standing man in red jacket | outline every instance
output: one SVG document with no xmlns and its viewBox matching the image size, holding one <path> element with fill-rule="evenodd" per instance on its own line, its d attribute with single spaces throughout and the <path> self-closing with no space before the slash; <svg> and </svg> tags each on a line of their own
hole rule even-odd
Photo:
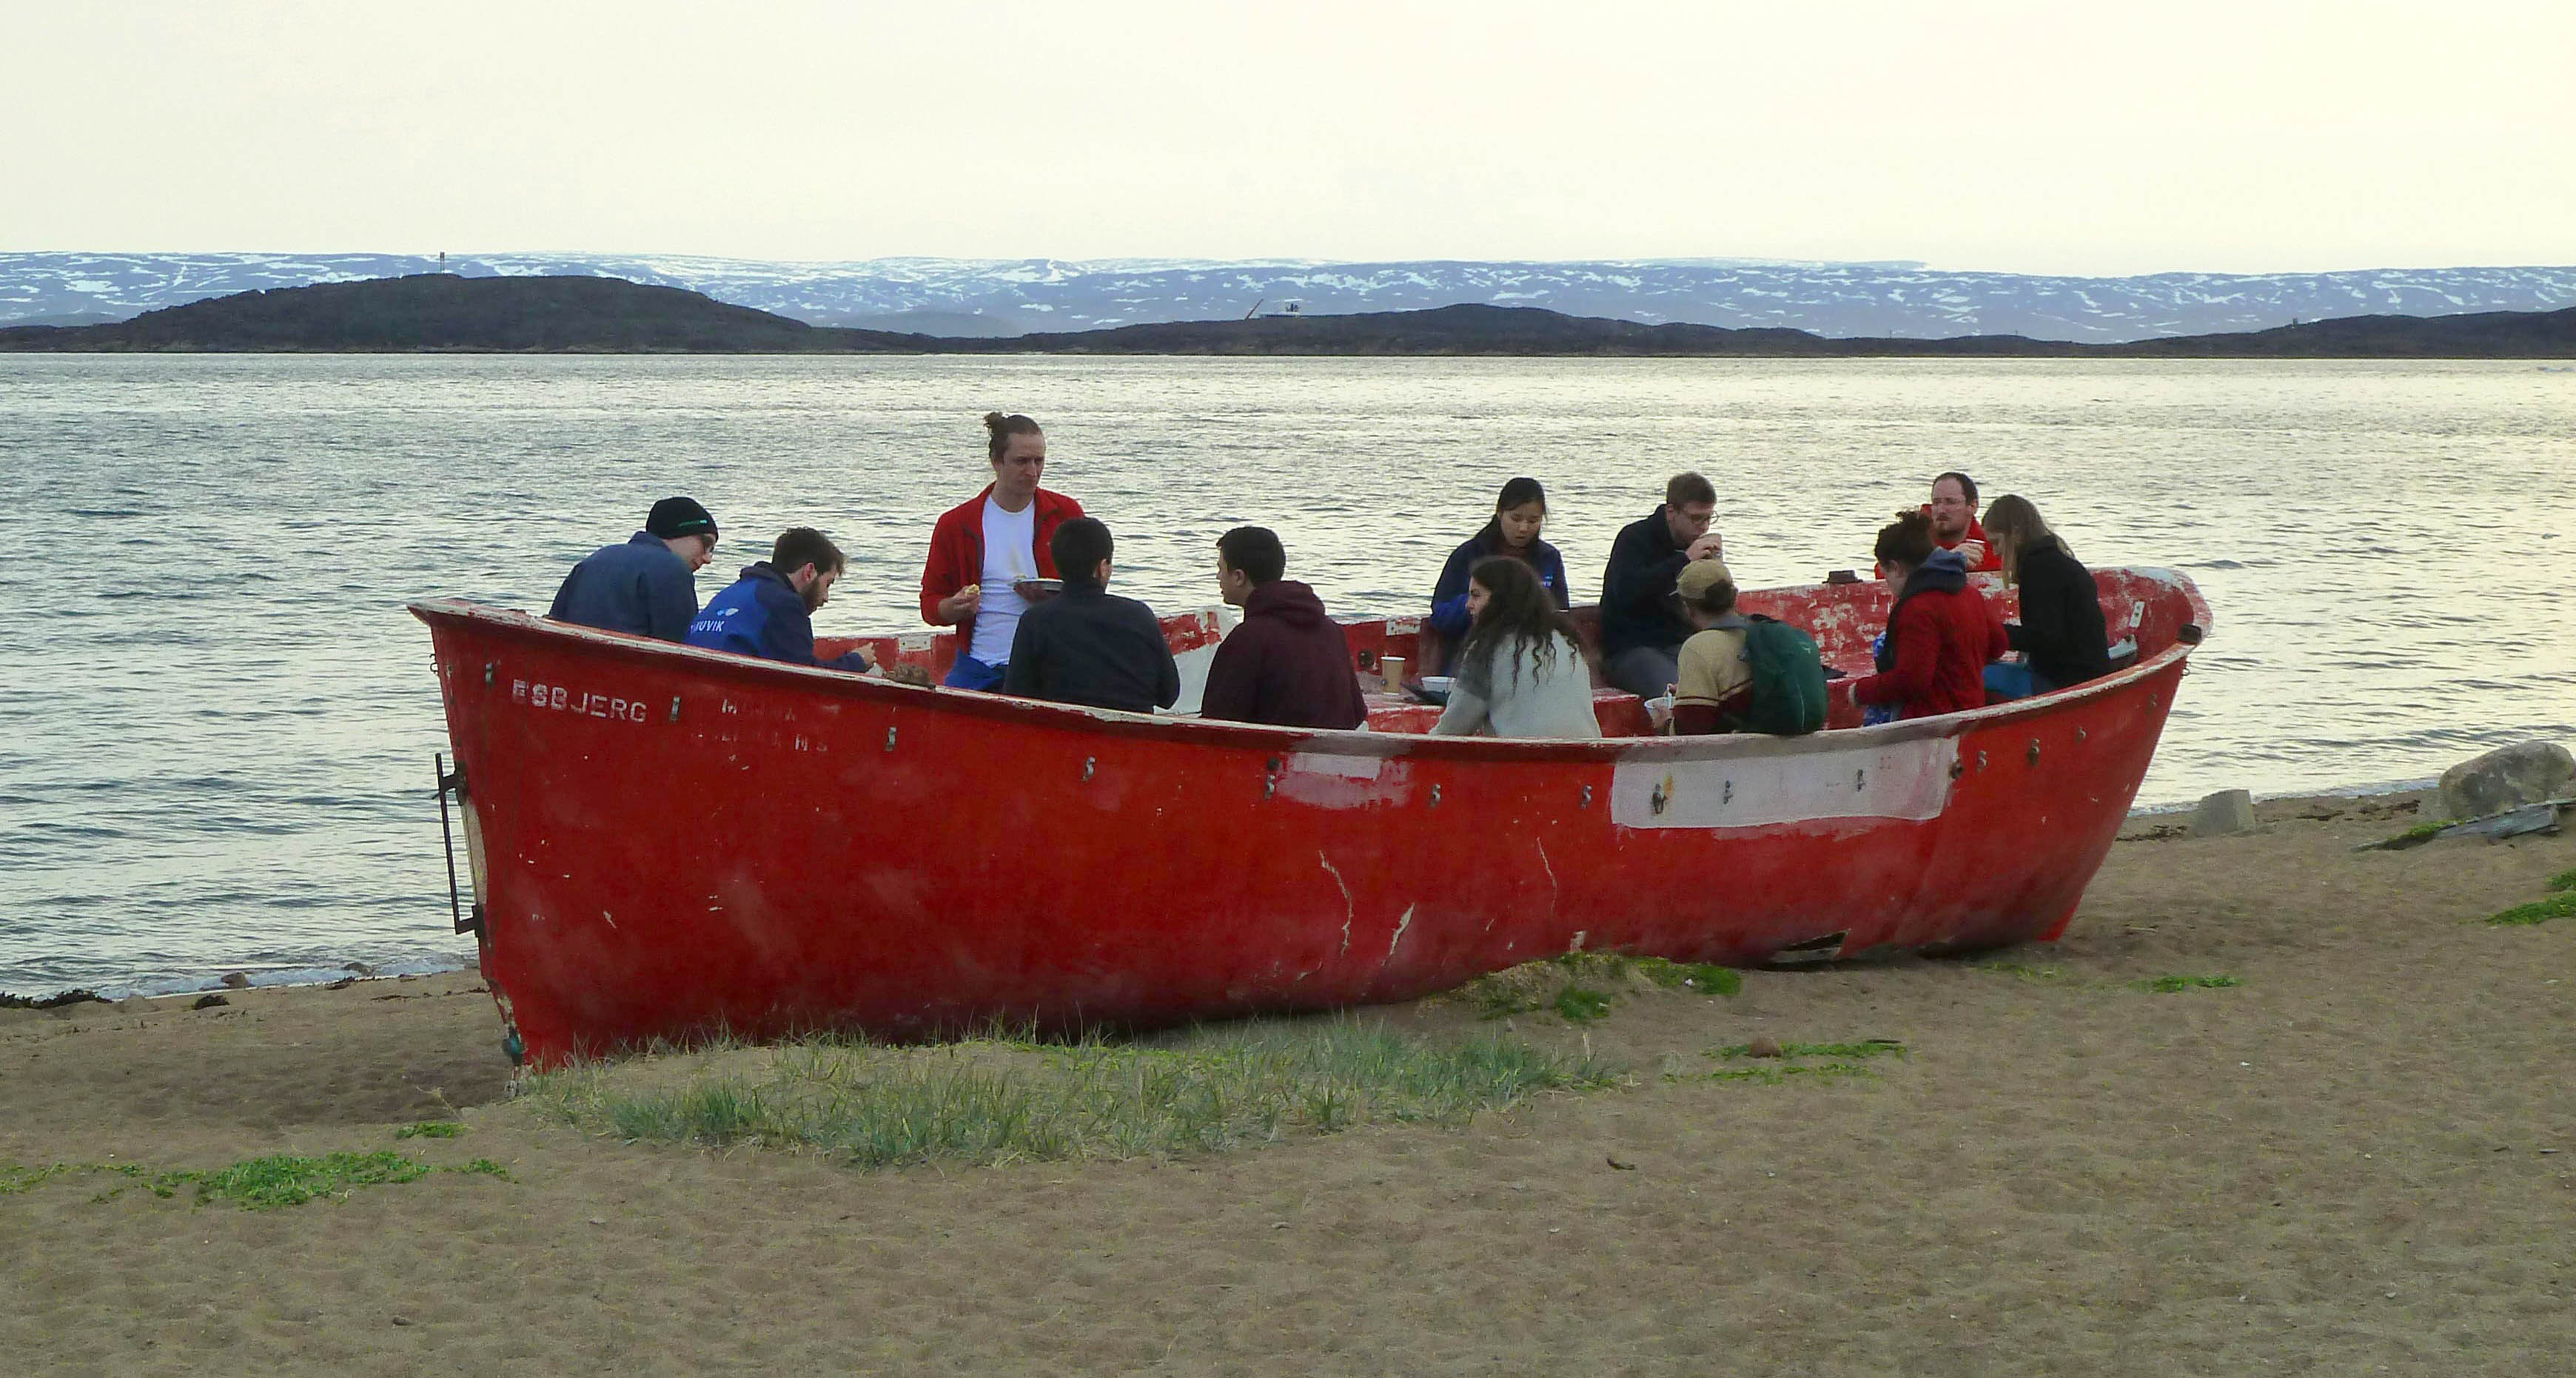
<svg viewBox="0 0 2576 1378">
<path fill-rule="evenodd" d="M 951 688 L 999 690 L 1021 613 L 1045 595 L 1030 581 L 1059 577 L 1050 550 L 1051 536 L 1064 522 L 1084 515 L 1078 502 L 1039 486 L 1046 459 L 1044 433 L 1028 415 L 994 413 L 985 416 L 994 481 L 974 498 L 944 513 L 935 524 L 920 587 L 920 608 L 927 624 L 957 628 L 956 660 L 944 683 Z"/>
<path fill-rule="evenodd" d="M 1224 602 L 1243 608 L 1244 620 L 1216 647 L 1201 700 L 1201 718 L 1297 727 L 1347 729 L 1361 726 L 1367 715 L 1345 633 L 1306 583 L 1284 579 L 1285 549 L 1276 534 L 1267 528 L 1237 527 L 1218 540 L 1219 588 Z"/>
</svg>

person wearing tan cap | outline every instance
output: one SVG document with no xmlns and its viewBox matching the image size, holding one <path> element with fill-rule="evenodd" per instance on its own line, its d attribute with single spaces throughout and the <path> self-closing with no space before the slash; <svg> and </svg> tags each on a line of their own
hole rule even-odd
<svg viewBox="0 0 2576 1378">
<path fill-rule="evenodd" d="M 1684 615 L 1697 630 L 1680 648 L 1673 712 L 1673 730 L 1682 736 L 1733 732 L 1751 705 L 1754 675 L 1745 650 L 1750 621 L 1736 611 L 1737 588 L 1726 565 L 1716 558 L 1691 561 L 1676 578 L 1676 593 Z"/>
</svg>

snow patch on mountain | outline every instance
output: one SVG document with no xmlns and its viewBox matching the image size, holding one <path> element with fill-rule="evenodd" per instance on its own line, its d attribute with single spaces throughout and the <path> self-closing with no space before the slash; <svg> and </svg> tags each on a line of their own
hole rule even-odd
<svg viewBox="0 0 2576 1378">
<path fill-rule="evenodd" d="M 1125 259 L 1098 260 L 893 258 L 842 262 L 773 262 L 693 256 L 568 253 L 494 253 L 447 259 L 447 270 L 466 275 L 596 275 L 676 287 L 819 324 L 1003 335 L 1034 329 L 1074 331 L 1127 324 L 1233 318 L 1292 299 L 1309 315 L 1420 309 L 1470 302 L 1539 306 L 1571 315 L 1737 327 L 1791 327 L 1833 337 L 1938 338 L 1972 333 L 2092 342 L 2258 329 L 2335 316 L 2558 309 L 2576 305 L 2576 266 L 2379 269 L 2336 273 L 2239 275 L 2183 273 L 2107 278 L 1941 271 L 1917 263 L 1699 259 L 1532 262 Z M 220 294 L 437 271 L 437 258 L 410 255 L 0 253 L 0 324 L 111 320 Z"/>
</svg>

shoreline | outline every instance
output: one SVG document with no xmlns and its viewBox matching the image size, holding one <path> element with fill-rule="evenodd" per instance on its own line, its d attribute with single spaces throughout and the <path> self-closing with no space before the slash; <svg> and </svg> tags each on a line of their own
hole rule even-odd
<svg viewBox="0 0 2576 1378">
<path fill-rule="evenodd" d="M 2116 841 L 2063 939 L 1968 957 L 1902 956 L 1746 970 L 1731 994 L 1589 977 L 1602 1010 L 1480 1002 L 1477 991 L 1303 1020 L 1168 1031 L 1144 1041 L 1159 1075 L 1252 1032 L 1308 1042 L 1349 1018 L 1420 1049 L 1500 1043 L 1559 1058 L 1598 1058 L 1616 1078 L 1437 1123 L 1373 1111 L 1329 1125 L 1298 1109 L 1234 1146 L 1121 1147 L 984 1160 L 939 1142 L 886 1156 L 738 1133 L 701 1142 L 566 1114 L 565 1087 L 629 1110 L 786 1078 L 863 1100 L 883 1069 L 1008 1067 L 1043 1090 L 1052 1058 L 999 1046 L 645 1050 L 537 1084 L 512 1073 L 487 984 L 470 973 L 235 992 L 218 1008 L 176 998 L 0 1014 L 0 1284 L 0 1344 L 81 1373 L 234 1365 L 290 1374 L 524 1368 L 569 1354 L 619 1371 L 1706 1372 L 1951 1373 L 2191 1372 L 2525 1372 L 2576 1346 L 2576 1088 L 2560 1072 L 2576 994 L 2576 921 L 2489 924 L 2576 870 L 2576 833 L 2356 852 L 2400 827 L 2410 800 L 2309 795 L 2260 805 L 2257 832 L 2199 839 L 2152 825 Z M 262 1210 L 208 1188 L 279 1168 L 281 1157 L 389 1170 Z"/>
<path fill-rule="evenodd" d="M 338 964 L 315 964 L 260 970 L 238 965 L 220 974 L 134 977 L 93 986 L 66 987 L 43 993 L 0 988 L 0 1009 L 61 1007 L 71 997 L 85 995 L 92 1001 L 112 1004 L 135 999 L 155 999 L 241 989 L 297 989 L 329 986 L 346 978 L 367 980 L 476 971 L 477 960 L 469 954 L 451 963 L 432 958 L 404 959 L 374 965 L 354 958 Z M 2436 781 L 2421 779 L 2254 794 L 2256 805 L 2315 800 L 2376 799 L 2430 791 Z M 2200 801 L 2190 800 L 2131 808 L 2124 828 L 2190 813 Z M 230 984 L 227 977 L 236 974 L 247 978 L 247 987 Z"/>
</svg>

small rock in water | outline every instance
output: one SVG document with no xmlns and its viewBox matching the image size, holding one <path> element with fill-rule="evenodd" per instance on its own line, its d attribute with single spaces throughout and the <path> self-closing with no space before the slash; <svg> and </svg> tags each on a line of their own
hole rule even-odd
<svg viewBox="0 0 2576 1378">
<path fill-rule="evenodd" d="M 2190 830 L 2194 837 L 2224 836 L 2254 831 L 2257 826 L 2250 791 L 2241 789 L 2216 792 L 2204 798 L 2196 808 Z"/>
<path fill-rule="evenodd" d="M 372 977 L 375 973 L 373 968 L 366 963 L 353 961 L 345 964 L 342 969 L 359 977 Z"/>
<path fill-rule="evenodd" d="M 2532 741 L 2491 751 L 2445 771 L 2438 782 L 2435 816 L 2454 819 L 2480 818 L 2538 802 L 2576 796 L 2576 758 L 2566 748 L 2550 742 Z"/>
<path fill-rule="evenodd" d="M 251 985 L 251 981 L 247 974 L 240 972 L 227 973 L 221 980 L 221 984 L 231 989 L 246 989 Z"/>
<path fill-rule="evenodd" d="M 1784 1050 L 1779 1041 L 1769 1036 L 1762 1036 L 1751 1040 L 1747 1047 L 1747 1055 L 1751 1057 L 1764 1058 L 1778 1058 L 1783 1056 Z"/>
<path fill-rule="evenodd" d="M 218 994 L 206 994 L 193 1003 L 192 1009 L 201 1010 L 229 1005 L 229 1001 L 225 996 Z"/>
</svg>

